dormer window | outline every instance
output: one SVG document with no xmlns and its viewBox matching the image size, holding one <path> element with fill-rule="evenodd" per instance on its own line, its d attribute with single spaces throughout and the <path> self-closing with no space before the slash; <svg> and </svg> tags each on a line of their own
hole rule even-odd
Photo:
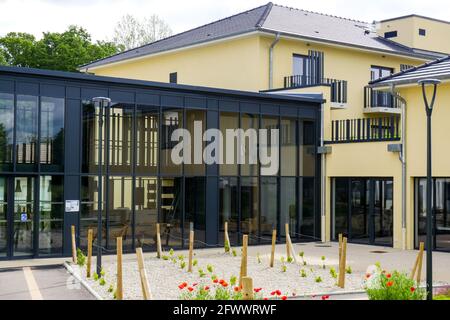
<svg viewBox="0 0 450 320">
<path fill-rule="evenodd" d="M 426 30 L 424 29 L 419 29 L 419 35 L 422 36 L 426 36 Z"/>
</svg>

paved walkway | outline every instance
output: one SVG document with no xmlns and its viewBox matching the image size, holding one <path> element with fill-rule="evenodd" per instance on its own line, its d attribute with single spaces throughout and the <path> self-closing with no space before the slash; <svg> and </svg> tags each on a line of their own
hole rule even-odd
<svg viewBox="0 0 450 320">
<path fill-rule="evenodd" d="M 0 269 L 0 300 L 93 300 L 94 298 L 87 290 L 78 283 L 74 283 L 74 280 L 62 265 L 57 266 L 37 267 L 25 267 L 10 269 Z"/>
</svg>

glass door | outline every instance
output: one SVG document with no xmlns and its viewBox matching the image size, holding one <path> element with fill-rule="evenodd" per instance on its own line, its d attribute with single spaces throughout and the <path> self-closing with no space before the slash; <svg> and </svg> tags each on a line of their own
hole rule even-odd
<svg viewBox="0 0 450 320">
<path fill-rule="evenodd" d="M 0 259 L 8 256 L 8 210 L 7 212 L 8 206 L 7 207 L 8 200 L 8 179 L 5 177 L 0 177 Z"/>
<path fill-rule="evenodd" d="M 14 177 L 13 179 L 14 191 L 14 200 L 12 220 L 12 253 L 13 257 L 21 257 L 32 256 L 34 253 L 34 243 L 33 238 L 34 232 L 33 230 L 34 226 L 35 204 L 34 189 L 35 177 Z"/>
</svg>

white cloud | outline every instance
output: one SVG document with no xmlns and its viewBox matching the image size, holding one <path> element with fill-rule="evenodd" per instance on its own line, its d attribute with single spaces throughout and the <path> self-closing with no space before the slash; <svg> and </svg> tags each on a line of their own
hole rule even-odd
<svg viewBox="0 0 450 320">
<path fill-rule="evenodd" d="M 128 13 L 142 18 L 154 14 L 158 14 L 169 23 L 176 33 L 255 7 L 265 4 L 267 1 L 253 0 L 229 0 L 225 1 L 215 0 L 67 0 L 63 1 L 53 0 L 0 0 L 0 36 L 12 31 L 19 31 L 31 33 L 39 37 L 44 31 L 63 31 L 71 24 L 75 24 L 85 27 L 92 34 L 94 39 L 105 39 L 111 37 L 116 22 L 123 14 Z M 367 21 L 379 20 L 414 13 L 450 21 L 450 0 L 411 0 L 407 1 L 397 0 L 305 0 L 277 0 L 277 4 L 345 17 Z"/>
</svg>

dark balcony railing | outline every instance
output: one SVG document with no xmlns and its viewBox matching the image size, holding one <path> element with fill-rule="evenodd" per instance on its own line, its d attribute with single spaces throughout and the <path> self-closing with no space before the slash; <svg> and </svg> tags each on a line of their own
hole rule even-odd
<svg viewBox="0 0 450 320">
<path fill-rule="evenodd" d="M 400 118 L 396 116 L 391 117 L 356 119 L 336 120 L 332 122 L 332 139 L 327 143 L 345 143 L 366 142 L 389 141 L 395 141 L 400 140 L 401 136 L 400 127 Z"/>
<path fill-rule="evenodd" d="M 375 108 L 379 107 L 386 108 L 401 108 L 403 102 L 398 98 L 394 96 L 389 92 L 378 91 L 373 89 L 374 88 L 366 87 L 364 89 L 364 108 Z"/>
<path fill-rule="evenodd" d="M 284 88 L 300 88 L 304 87 L 313 86 L 326 85 L 331 87 L 331 102 L 340 103 L 347 103 L 347 81 L 325 78 L 313 77 L 302 75 L 295 75 L 291 76 L 284 77 Z"/>
</svg>

